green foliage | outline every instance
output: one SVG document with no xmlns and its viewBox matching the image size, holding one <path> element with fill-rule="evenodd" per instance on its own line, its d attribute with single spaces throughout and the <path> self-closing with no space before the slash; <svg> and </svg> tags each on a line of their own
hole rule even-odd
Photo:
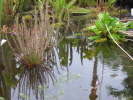
<svg viewBox="0 0 133 100">
<path fill-rule="evenodd" d="M 73 6 L 75 4 L 76 0 L 72 0 L 68 2 L 67 0 L 55 0 L 54 2 L 51 0 L 50 1 L 50 2 L 55 11 L 57 19 L 62 20 L 62 19 L 66 19 L 67 18 L 69 13 L 89 13 L 89 10 L 84 8 L 81 8 Z"/>
<path fill-rule="evenodd" d="M 110 42 L 112 41 L 108 41 L 106 42 L 101 42 L 103 43 L 99 42 L 92 42 L 92 44 L 88 46 L 90 47 L 83 50 L 84 54 L 84 56 L 83 57 L 88 59 L 91 60 L 95 57 L 101 55 L 102 55 L 104 59 L 109 59 L 111 57 L 112 59 L 112 54 L 115 54 L 115 57 L 119 55 L 117 54 L 116 56 L 116 51 L 118 53 L 117 49 L 118 50 L 121 51 L 118 49 L 117 48 L 116 44 L 115 46 L 114 43 Z"/>
<path fill-rule="evenodd" d="M 67 4 L 66 0 L 54 0 L 56 1 L 49 0 L 50 2 L 50 3 L 54 9 L 56 14 L 56 17 L 60 19 L 58 20 L 62 20 L 63 18 L 63 17 L 67 16 L 68 11 L 69 8 L 73 6 L 72 5 L 77 1 L 75 0 L 73 0 L 68 3 Z M 67 13 L 65 13 L 66 11 Z M 65 16 L 65 14 L 66 14 L 66 15 Z"/>
<path fill-rule="evenodd" d="M 2 14 L 3 2 L 5 0 L 0 0 L 0 29 L 1 27 Z"/>
<path fill-rule="evenodd" d="M 107 25 L 109 30 L 113 37 L 116 41 L 121 41 L 125 36 L 124 34 L 120 34 L 120 31 L 125 31 L 131 28 L 133 28 L 133 22 L 129 22 L 125 23 L 119 21 L 119 19 L 114 17 L 114 18 L 108 15 L 110 14 L 107 12 L 103 12 L 105 13 L 99 13 L 98 15 L 98 19 L 99 20 L 95 21 L 95 24 L 86 28 L 87 29 L 83 29 L 85 30 L 93 32 L 97 35 L 95 36 L 90 36 L 89 39 L 91 40 L 95 40 L 103 38 L 102 40 L 104 41 L 108 39 L 112 39 L 111 38 L 107 30 L 105 25 Z"/>
<path fill-rule="evenodd" d="M 72 13 L 89 13 L 90 11 L 88 9 L 76 7 L 74 6 L 70 8 L 69 12 Z"/>
<path fill-rule="evenodd" d="M 107 5 L 109 9 L 110 7 L 110 9 L 114 7 L 114 6 L 117 1 L 118 0 L 108 0 Z"/>
</svg>

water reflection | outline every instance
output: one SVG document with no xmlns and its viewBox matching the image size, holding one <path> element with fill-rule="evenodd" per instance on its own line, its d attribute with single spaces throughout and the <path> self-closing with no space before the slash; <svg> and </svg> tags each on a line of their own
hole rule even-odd
<svg viewBox="0 0 133 100">
<path fill-rule="evenodd" d="M 8 91 L 7 86 L 6 86 L 4 77 L 2 73 L 2 68 L 0 66 L 0 97 L 4 97 L 5 99 L 10 100 L 9 97 L 10 97 Z"/>
<path fill-rule="evenodd" d="M 0 84 L 1 82 L 0 86 L 1 90 L 0 88 L 1 97 L 3 97 L 7 100 L 10 100 L 11 98 L 11 86 L 14 87 L 16 85 L 17 81 L 15 77 L 15 65 L 14 61 L 16 61 L 12 58 L 14 57 L 12 53 L 12 52 L 9 47 L 5 44 L 6 45 L 0 46 L 0 79 L 1 77 L 0 82 L 1 80 Z"/>
<path fill-rule="evenodd" d="M 65 67 L 67 67 L 71 65 L 73 60 L 73 52 L 72 48 L 74 47 L 78 53 L 79 53 L 81 58 L 81 63 L 83 59 L 83 52 L 82 50 L 87 47 L 88 41 L 88 39 L 84 37 L 82 39 L 82 36 L 78 36 L 70 38 L 65 38 L 68 36 L 70 36 L 74 34 L 81 33 L 82 33 L 82 30 L 85 26 L 87 22 L 87 20 L 79 20 L 78 18 L 78 21 L 74 21 L 71 23 L 69 24 L 71 24 L 68 28 L 66 33 L 65 31 L 65 36 L 63 40 L 63 41 L 60 42 L 58 46 L 58 55 L 60 60 L 60 64 Z M 63 35 L 64 37 L 64 30 L 65 29 L 61 30 L 61 32 Z M 69 56 L 70 54 L 70 58 L 68 58 Z"/>
<path fill-rule="evenodd" d="M 70 41 L 68 42 L 66 42 L 71 49 L 71 51 L 69 51 L 65 52 L 69 54 L 66 55 L 70 55 L 70 60 L 72 57 L 74 56 L 72 56 L 75 49 L 76 47 L 76 49 L 80 55 L 81 62 L 85 59 L 91 60 L 95 59 L 94 64 L 93 70 L 92 81 L 91 85 L 94 87 L 92 88 L 89 96 L 90 100 L 94 100 L 97 98 L 101 99 L 102 100 L 104 93 L 102 92 L 104 87 L 106 86 L 106 91 L 108 91 L 108 95 L 112 95 L 114 100 L 114 96 L 116 98 L 124 97 L 122 98 L 129 98 L 131 99 L 133 94 L 132 94 L 133 89 L 131 83 L 132 85 L 132 63 L 133 63 L 127 55 L 111 41 L 106 42 L 102 43 L 91 42 L 87 43 L 88 42 L 86 40 L 72 38 L 68 40 Z M 98 95 L 97 92 L 96 94 L 97 90 L 95 87 L 96 81 L 99 76 L 98 74 L 97 76 L 97 66 L 99 66 L 99 64 L 97 64 L 98 61 L 104 65 L 102 66 L 105 66 L 106 69 L 104 69 L 100 71 L 104 71 L 103 73 L 108 73 L 107 70 L 106 70 L 107 68 L 106 67 L 110 68 L 113 72 L 113 74 L 111 71 L 110 76 L 109 74 L 107 78 L 107 76 L 103 74 L 102 78 L 104 79 L 100 78 L 100 81 L 105 80 L 105 78 L 113 80 L 113 77 L 115 80 L 115 76 L 117 79 L 117 77 L 121 79 L 115 81 L 122 81 L 122 86 L 119 86 L 122 88 L 116 89 L 115 87 L 111 86 L 111 84 L 107 86 L 106 85 L 106 84 L 101 82 L 100 86 L 98 86 L 102 89 L 98 91 Z M 132 55 L 131 52 L 132 48 L 130 45 L 130 43 L 124 43 L 124 45 L 121 45 L 126 51 Z M 117 75 L 121 73 L 121 74 L 125 75 L 124 71 L 125 73 L 126 71 L 127 78 L 123 79 L 122 77 L 123 76 Z M 79 45 L 78 44 L 80 40 L 81 43 L 82 41 L 81 45 Z M 78 40 L 78 42 L 72 42 L 76 40 Z M 73 62 L 71 59 L 71 63 Z M 85 44 L 85 46 L 82 45 Z M 69 58 L 69 56 L 66 57 Z M 76 46 L 78 45 L 78 47 Z M 81 49 L 78 49 L 79 48 Z M 99 73 L 99 70 L 98 71 Z M 100 92 L 102 93 L 99 93 Z M 101 95 L 103 96 L 100 96 Z"/>
<path fill-rule="evenodd" d="M 39 89 L 39 86 L 44 86 L 42 87 L 47 86 L 48 86 L 49 82 L 49 81 L 51 78 L 53 82 L 55 79 L 55 77 L 52 71 L 52 68 L 51 68 L 44 66 L 40 66 L 36 68 L 27 68 L 23 66 L 21 67 L 24 67 L 19 79 L 18 88 L 19 88 L 18 92 L 19 91 L 18 93 L 26 94 L 25 95 L 30 97 L 31 90 L 33 92 L 36 97 L 37 100 L 39 96 L 39 99 L 44 100 L 44 91 L 43 89 Z"/>
<path fill-rule="evenodd" d="M 73 46 L 75 48 L 77 53 L 79 53 L 81 58 L 81 63 L 83 59 L 83 51 L 82 50 L 86 48 L 87 42 L 87 40 L 86 39 L 80 40 L 82 39 L 78 39 L 74 38 L 76 39 L 65 39 L 62 41 L 61 42 L 58 47 L 58 53 L 60 61 L 60 63 L 61 65 L 66 67 L 71 65 L 73 60 L 73 48 L 72 50 Z M 68 58 L 69 56 L 70 54 L 70 58 Z"/>
<path fill-rule="evenodd" d="M 108 87 L 110 94 L 114 96 L 114 97 L 121 98 L 126 98 L 126 100 L 132 100 L 133 98 L 133 77 L 128 77 L 124 79 L 122 84 L 124 87 L 125 88 L 121 90 L 113 87 Z"/>
<path fill-rule="evenodd" d="M 125 72 L 126 72 L 127 76 L 124 80 L 123 79 L 122 86 L 125 88 L 121 89 L 113 87 L 108 87 L 109 91 L 109 93 L 115 97 L 122 98 L 126 98 L 126 100 L 132 100 L 133 98 L 133 66 L 132 68 L 133 61 L 129 59 L 126 55 L 121 55 L 120 57 L 122 58 L 118 60 L 120 60 L 119 65 L 122 65 L 123 66 L 122 71 Z M 123 48 L 132 56 L 133 56 L 132 53 L 132 49 L 133 47 L 132 42 L 127 42 L 124 46 L 123 44 Z"/>
<path fill-rule="evenodd" d="M 93 75 L 91 84 L 93 88 L 91 90 L 91 94 L 89 96 L 90 100 L 96 100 L 98 96 L 96 93 L 97 91 L 98 86 L 97 88 L 98 84 L 97 70 L 98 58 L 96 56 L 95 58 L 93 70 Z"/>
</svg>

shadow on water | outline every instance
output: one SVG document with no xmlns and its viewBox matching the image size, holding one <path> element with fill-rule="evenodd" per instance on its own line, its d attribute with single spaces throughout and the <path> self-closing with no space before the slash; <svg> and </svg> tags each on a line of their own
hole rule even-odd
<svg viewBox="0 0 133 100">
<path fill-rule="evenodd" d="M 66 38 L 66 37 L 77 33 L 81 33 L 84 26 L 87 20 L 81 21 L 74 21 L 68 29 L 67 33 L 65 37 L 53 51 L 50 56 L 47 57 L 48 60 L 45 62 L 43 66 L 38 67 L 28 68 L 25 66 L 17 63 L 17 59 L 13 55 L 11 51 L 7 45 L 5 45 L 0 49 L 2 54 L 1 53 L 0 60 L 0 96 L 5 98 L 7 100 L 19 100 L 17 99 L 27 100 L 31 98 L 31 100 L 36 100 L 37 98 L 40 100 L 59 100 L 60 95 L 64 95 L 61 100 L 103 100 L 107 99 L 111 100 L 126 99 L 132 100 L 133 96 L 133 65 L 132 67 L 133 62 L 111 41 L 100 43 L 90 41 L 85 37 L 78 37 Z M 133 47 L 132 42 L 128 42 L 121 45 L 126 51 L 132 55 L 132 51 Z M 63 74 L 67 71 L 69 75 Z M 61 33 L 65 32 L 62 28 Z M 80 75 L 83 76 L 77 79 Z M 55 88 L 57 89 L 51 89 L 51 87 Z M 75 72 L 76 76 L 73 76 Z M 13 89 L 16 89 L 14 93 Z M 57 94 L 58 91 L 61 94 Z"/>
</svg>

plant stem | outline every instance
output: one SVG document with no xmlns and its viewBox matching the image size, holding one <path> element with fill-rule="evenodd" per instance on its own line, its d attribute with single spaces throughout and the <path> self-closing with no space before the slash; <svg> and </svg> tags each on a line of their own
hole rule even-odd
<svg viewBox="0 0 133 100">
<path fill-rule="evenodd" d="M 133 60 L 133 58 L 121 47 L 116 41 L 111 34 L 109 30 L 107 25 L 105 24 L 107 30 L 109 34 L 115 43 L 126 55 L 132 60 Z"/>
</svg>

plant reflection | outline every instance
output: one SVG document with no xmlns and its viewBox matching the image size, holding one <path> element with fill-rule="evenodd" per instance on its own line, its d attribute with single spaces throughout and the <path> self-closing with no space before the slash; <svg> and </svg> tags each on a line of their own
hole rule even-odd
<svg viewBox="0 0 133 100">
<path fill-rule="evenodd" d="M 50 52 L 49 55 L 45 56 L 46 57 L 45 61 L 42 65 L 38 67 L 34 67 L 30 68 L 25 65 L 24 63 L 20 62 L 19 61 L 17 58 L 15 58 L 10 50 L 8 45 L 5 45 L 1 48 L 0 49 L 0 85 L 0 97 L 4 97 L 7 100 L 11 100 L 11 93 L 12 95 L 15 94 L 11 92 L 11 88 L 17 89 L 14 92 L 18 90 L 18 91 L 20 95 L 18 95 L 18 99 L 25 99 L 29 97 L 32 93 L 38 98 L 42 100 L 44 100 L 44 89 L 40 89 L 39 86 L 46 88 L 45 86 L 49 87 L 48 86 L 50 81 L 51 82 L 52 81 L 54 85 L 54 81 L 56 81 L 56 79 L 54 75 L 54 71 L 55 67 L 56 67 L 58 71 L 58 69 L 56 65 L 56 58 L 55 51 L 53 50 L 48 50 L 47 53 Z M 8 50 L 10 51 L 6 52 L 8 48 Z M 13 60 L 14 59 L 16 60 Z M 14 62 L 15 61 L 17 62 Z"/>
<path fill-rule="evenodd" d="M 67 31 L 65 32 L 65 36 L 63 40 L 59 43 L 58 48 L 58 52 L 60 63 L 62 66 L 67 67 L 71 65 L 73 60 L 73 50 L 75 49 L 78 54 L 79 52 L 81 59 L 81 64 L 83 60 L 83 54 L 82 50 L 85 48 L 86 48 L 87 42 L 88 39 L 83 36 L 82 38 L 82 36 L 78 36 L 67 38 L 65 37 L 70 36 L 76 34 L 79 32 L 79 34 L 82 32 L 83 26 L 84 28 L 87 22 L 86 18 L 85 20 L 81 20 L 81 18 L 77 20 L 73 20 L 72 18 L 72 23 L 69 24 L 71 25 L 67 27 Z M 60 31 L 64 36 L 64 29 L 63 29 L 61 30 Z M 74 16 L 72 17 L 77 17 L 75 16 Z"/>
<path fill-rule="evenodd" d="M 9 95 L 7 89 L 7 87 L 5 83 L 4 76 L 3 77 L 1 66 L 0 67 L 0 97 L 4 97 L 5 99 L 9 100 L 9 96 L 7 95 Z"/>
<path fill-rule="evenodd" d="M 131 75 L 129 78 L 128 76 L 125 80 L 124 78 L 122 85 L 123 83 L 124 89 L 122 90 L 120 90 L 113 87 L 108 87 L 110 94 L 114 96 L 115 97 L 122 98 L 126 98 L 126 100 L 132 100 L 133 98 L 133 78 Z"/>
<path fill-rule="evenodd" d="M 39 89 L 38 87 L 41 85 L 41 86 L 48 85 L 50 79 L 52 79 L 52 82 L 55 78 L 55 77 L 52 71 L 52 68 L 47 67 L 44 65 L 45 66 L 40 66 L 36 68 L 37 67 L 32 68 L 28 68 L 23 66 L 21 67 L 24 67 L 22 74 L 21 73 L 18 86 L 19 90 L 19 93 L 22 93 L 26 95 L 26 96 L 30 96 L 31 95 L 27 95 L 31 93 L 32 90 L 35 95 L 38 100 L 38 95 L 40 95 L 40 99 L 43 100 L 44 100 L 44 91 Z"/>
<path fill-rule="evenodd" d="M 122 90 L 115 88 L 112 86 L 108 86 L 109 93 L 115 97 L 120 98 L 118 99 L 126 98 L 128 100 L 132 100 L 133 98 L 133 84 L 132 86 L 133 80 L 133 69 L 132 65 L 133 63 L 131 59 L 122 51 L 116 46 L 108 42 L 104 42 L 106 43 L 93 43 L 90 45 L 90 49 L 89 50 L 93 51 L 86 54 L 89 55 L 93 55 L 91 56 L 89 56 L 88 59 L 93 58 L 94 56 L 98 56 L 99 60 L 103 61 L 104 59 L 104 63 L 103 64 L 108 66 L 112 68 L 112 69 L 116 69 L 121 66 L 122 66 L 122 71 L 127 73 L 127 77 L 123 80 L 122 85 L 124 88 Z M 131 51 L 133 47 L 131 43 L 133 42 L 128 42 L 123 45 L 121 45 L 124 49 L 125 50 L 132 56 L 132 52 Z"/>
<path fill-rule="evenodd" d="M 11 98 L 11 87 L 15 87 L 17 83 L 17 79 L 15 77 L 15 70 L 16 72 L 15 62 L 14 62 L 15 60 L 13 60 L 14 57 L 8 45 L 4 44 L 6 45 L 0 46 L 0 96 L 4 97 L 5 99 L 6 100 L 10 100 Z"/>
<path fill-rule="evenodd" d="M 53 70 L 55 66 L 56 66 L 54 62 L 55 62 L 55 55 L 53 54 L 50 55 L 52 56 L 48 56 L 47 59 L 43 65 L 36 67 L 37 66 L 30 68 L 29 68 L 26 66 L 22 64 L 19 65 L 19 69 L 21 69 L 21 70 L 18 86 L 18 92 L 25 95 L 26 96 L 30 97 L 31 91 L 33 92 L 33 93 L 36 97 L 36 99 L 44 100 L 45 99 L 44 96 L 45 98 L 44 93 L 44 89 L 40 89 L 39 86 L 41 86 L 45 88 L 46 88 L 47 85 L 47 88 L 52 79 L 53 85 L 55 80 L 56 82 L 56 78 L 55 78 Z M 17 96 L 20 98 L 21 98 L 21 96 Z M 53 51 L 52 53 L 54 53 Z"/>
<path fill-rule="evenodd" d="M 125 89 L 120 90 L 116 88 L 112 87 L 108 87 L 109 91 L 109 93 L 115 97 L 122 98 L 126 98 L 126 100 L 132 100 L 133 98 L 133 66 L 132 68 L 133 61 L 128 58 L 128 57 L 124 55 L 120 56 L 123 58 L 119 59 L 122 61 L 118 63 L 120 64 L 118 65 L 122 65 L 123 66 L 122 71 L 125 72 L 126 72 L 127 76 L 123 81 L 122 84 L 124 88 Z M 132 56 L 133 56 L 132 51 L 131 51 L 133 47 L 132 42 L 127 42 L 124 46 L 123 44 L 123 48 Z"/>
<path fill-rule="evenodd" d="M 96 56 L 95 58 L 93 70 L 93 74 L 91 86 L 93 87 L 91 90 L 91 94 L 89 96 L 90 100 L 97 100 L 95 99 L 99 96 L 95 93 L 97 92 L 98 84 L 97 70 L 98 58 Z"/>
</svg>

